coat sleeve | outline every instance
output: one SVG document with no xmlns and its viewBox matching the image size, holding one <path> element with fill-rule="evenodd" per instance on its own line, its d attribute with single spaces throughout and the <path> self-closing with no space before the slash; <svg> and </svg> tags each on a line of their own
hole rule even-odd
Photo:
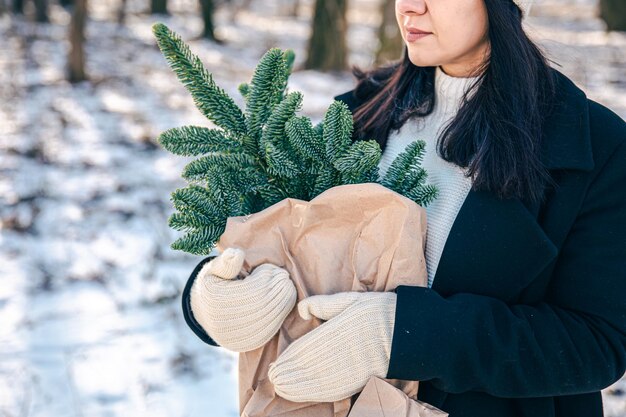
<svg viewBox="0 0 626 417">
<path fill-rule="evenodd" d="M 182 294 L 182 307 L 184 318 L 187 324 L 196 335 L 204 342 L 212 346 L 221 346 L 213 340 L 199 323 L 195 319 L 192 312 L 190 301 L 190 292 L 196 277 L 205 263 L 216 257 L 214 256 L 210 256 L 205 258 L 197 265 L 188 279 Z"/>
<path fill-rule="evenodd" d="M 516 304 L 510 305 L 496 298 L 467 293 L 458 293 L 445 298 L 432 289 L 423 287 L 399 286 L 397 290 L 396 316 L 387 378 L 428 381 L 445 392 L 482 391 L 497 397 L 534 397 L 568 395 L 596 392 L 609 386 L 621 378 L 626 370 L 626 191 L 626 141 L 622 141 L 591 183 L 575 222 L 561 249 L 546 296 L 541 303 L 530 305 Z"/>
</svg>

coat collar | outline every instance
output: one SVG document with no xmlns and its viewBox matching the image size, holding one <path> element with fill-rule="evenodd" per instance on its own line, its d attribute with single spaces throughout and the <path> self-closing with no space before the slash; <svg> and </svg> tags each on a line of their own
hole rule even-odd
<svg viewBox="0 0 626 417">
<path fill-rule="evenodd" d="M 551 68 L 555 78 L 556 96 L 555 107 L 552 114 L 544 124 L 544 133 L 541 145 L 541 157 L 545 167 L 550 170 L 563 169 L 570 169 L 588 171 L 592 170 L 594 166 L 591 143 L 588 109 L 588 101 L 584 92 L 567 77 L 556 69 Z M 366 100 L 354 95 L 355 89 L 333 97 L 347 104 L 352 112 Z"/>
</svg>

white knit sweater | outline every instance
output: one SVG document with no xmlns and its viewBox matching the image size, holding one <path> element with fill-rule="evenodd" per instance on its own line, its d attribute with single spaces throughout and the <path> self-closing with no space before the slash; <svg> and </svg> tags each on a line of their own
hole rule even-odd
<svg viewBox="0 0 626 417">
<path fill-rule="evenodd" d="M 439 190 L 439 196 L 426 207 L 427 217 L 427 233 L 425 253 L 428 277 L 428 287 L 432 286 L 433 279 L 446 241 L 453 223 L 472 185 L 471 178 L 464 177 L 465 170 L 458 166 L 442 159 L 436 152 L 436 146 L 437 140 L 448 122 L 454 117 L 460 107 L 462 95 L 477 78 L 463 78 L 450 76 L 437 67 L 435 75 L 435 104 L 433 112 L 426 117 L 409 119 L 399 130 L 391 132 L 379 165 L 381 177 L 385 174 L 395 157 L 406 148 L 406 146 L 417 139 L 425 140 L 426 144 L 422 165 L 428 175 L 426 183 L 436 185 Z"/>
</svg>

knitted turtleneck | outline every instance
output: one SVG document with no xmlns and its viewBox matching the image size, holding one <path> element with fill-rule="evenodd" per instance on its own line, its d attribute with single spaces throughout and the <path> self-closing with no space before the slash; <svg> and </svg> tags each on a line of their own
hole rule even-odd
<svg viewBox="0 0 626 417">
<path fill-rule="evenodd" d="M 427 217 L 427 233 L 425 253 L 428 277 L 428 287 L 432 286 L 433 279 L 446 241 L 453 223 L 472 185 L 471 178 L 464 177 L 465 170 L 458 166 L 442 159 L 436 152 L 437 140 L 445 127 L 455 116 L 460 106 L 463 94 L 478 77 L 461 78 L 449 76 L 438 66 L 435 73 L 435 102 L 433 112 L 426 117 L 409 119 L 399 130 L 391 132 L 379 165 L 381 177 L 385 174 L 394 158 L 416 139 L 424 140 L 426 144 L 422 165 L 428 175 L 426 183 L 436 185 L 439 190 L 439 196 L 426 207 Z"/>
</svg>

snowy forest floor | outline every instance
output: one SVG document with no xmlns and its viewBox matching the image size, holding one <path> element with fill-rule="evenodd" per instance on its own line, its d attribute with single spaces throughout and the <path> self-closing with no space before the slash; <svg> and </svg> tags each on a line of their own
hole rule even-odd
<svg viewBox="0 0 626 417">
<path fill-rule="evenodd" d="M 206 346 L 185 326 L 180 307 L 180 293 L 190 273 L 201 258 L 169 249 L 169 245 L 180 235 L 166 225 L 171 212 L 170 193 L 186 184 L 179 176 L 188 159 L 171 155 L 156 144 L 155 137 L 167 128 L 190 124 L 206 124 L 184 87 L 178 82 L 158 50 L 150 28 L 155 21 L 162 21 L 181 34 L 212 72 L 217 83 L 242 104 L 236 86 L 249 79 L 259 58 L 271 46 L 296 50 L 296 69 L 304 61 L 312 1 L 302 1 L 301 18 L 286 17 L 282 10 L 289 0 L 253 1 L 251 9 L 242 11 L 234 21 L 225 9 L 216 14 L 217 34 L 228 42 L 219 46 L 197 38 L 202 26 L 195 0 L 170 0 L 172 16 L 151 16 L 142 13 L 147 1 L 130 0 L 127 25 L 120 27 L 113 20 L 118 1 L 92 1 L 87 30 L 87 71 L 92 81 L 72 86 L 64 80 L 68 14 L 57 6 L 51 9 L 51 24 L 34 24 L 23 19 L 0 15 L 0 310 L 0 416 L 151 416 L 238 416 L 237 361 L 235 354 Z M 593 98 L 626 118 L 626 33 L 605 33 L 603 23 L 595 17 L 595 0 L 541 0 L 528 20 L 529 30 L 560 68 Z M 352 88 L 353 80 L 349 73 L 329 74 L 296 70 L 290 80 L 290 89 L 304 92 L 303 113 L 318 121 L 334 96 Z M 350 62 L 367 67 L 374 52 L 379 0 L 354 0 L 349 15 Z M 603 392 L 607 417 L 626 417 L 626 384 L 623 380 Z"/>
</svg>

